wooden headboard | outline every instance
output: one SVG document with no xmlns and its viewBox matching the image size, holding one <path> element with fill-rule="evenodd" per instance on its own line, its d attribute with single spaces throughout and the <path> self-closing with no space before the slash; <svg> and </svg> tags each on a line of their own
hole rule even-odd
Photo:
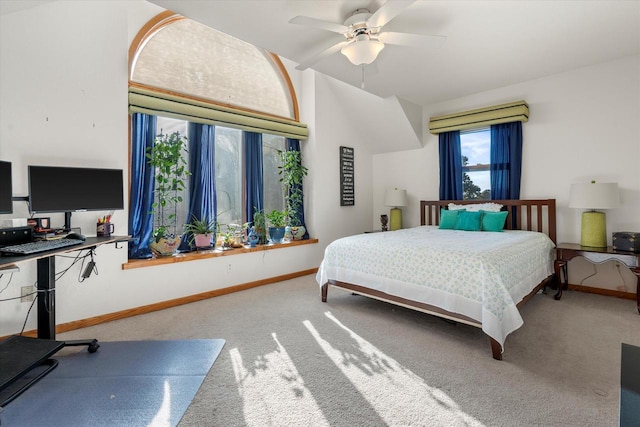
<svg viewBox="0 0 640 427">
<path fill-rule="evenodd" d="M 421 225 L 439 225 L 440 221 L 440 212 L 441 208 L 447 209 L 449 203 L 460 204 L 458 205 L 485 203 L 490 202 L 503 205 L 502 210 L 506 210 L 508 213 L 505 225 L 505 229 L 512 229 L 543 232 L 548 235 L 553 242 L 556 243 L 556 203 L 555 199 L 546 199 L 542 200 L 453 200 L 421 201 L 420 205 Z M 515 222 L 513 219 L 515 215 Z"/>
</svg>

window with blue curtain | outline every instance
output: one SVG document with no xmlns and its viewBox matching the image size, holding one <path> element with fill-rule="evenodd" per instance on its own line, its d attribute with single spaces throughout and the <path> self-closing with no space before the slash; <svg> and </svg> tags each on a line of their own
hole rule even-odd
<svg viewBox="0 0 640 427">
<path fill-rule="evenodd" d="M 253 222 L 253 216 L 255 211 L 262 211 L 264 208 L 263 168 L 263 157 L 262 134 L 253 132 L 243 132 L 246 185 L 245 217 L 247 222 Z"/>
<path fill-rule="evenodd" d="M 148 165 L 146 154 L 153 146 L 156 133 L 156 116 L 139 113 L 133 113 L 131 117 L 131 155 L 129 217 L 128 227 L 131 238 L 128 247 L 130 259 L 143 259 L 152 257 L 152 253 L 148 246 L 153 228 L 152 206 L 153 202 L 153 191 L 155 186 L 154 169 Z"/>
<path fill-rule="evenodd" d="M 198 123 L 188 123 L 181 129 L 187 129 L 189 170 L 190 172 L 188 198 L 180 216 L 185 221 L 211 219 L 219 220 L 218 192 L 216 174 L 216 161 L 220 165 L 221 159 L 217 158 L 216 151 L 220 144 L 227 148 L 224 152 L 238 151 L 238 157 L 243 162 L 235 170 L 241 172 L 244 198 L 242 222 L 252 222 L 254 210 L 265 210 L 265 173 L 269 174 L 270 193 L 277 194 L 271 204 L 271 209 L 283 209 L 282 190 L 278 175 L 277 162 L 279 158 L 275 153 L 280 149 L 300 150 L 299 140 L 252 132 L 243 131 L 241 140 L 232 140 L 228 136 L 234 129 Z M 153 191 L 155 183 L 153 168 L 148 166 L 146 155 L 158 133 L 172 131 L 173 129 L 160 129 L 159 117 L 133 112 L 132 117 L 131 156 L 131 175 L 129 232 L 134 241 L 129 246 L 129 258 L 150 258 L 152 254 L 148 247 L 153 227 L 153 215 L 151 206 L 153 202 Z M 269 168 L 267 173 L 264 168 L 265 155 L 263 138 L 269 140 Z M 185 252 L 192 250 L 189 244 L 189 236 L 184 235 L 179 250 Z M 304 210 L 302 206 L 299 211 L 293 214 L 300 224 L 304 226 Z M 162 126 L 178 126 L 170 121 L 162 117 Z M 237 149 L 229 150 L 229 144 L 238 144 Z M 308 231 L 303 238 L 309 239 Z"/>
<path fill-rule="evenodd" d="M 188 210 L 185 220 L 190 222 L 194 220 L 211 222 L 216 219 L 216 197 L 215 174 L 215 126 L 197 123 L 188 123 L 189 168 L 190 172 Z M 190 250 L 189 240 L 190 236 L 184 234 L 179 250 L 184 251 Z"/>
<path fill-rule="evenodd" d="M 440 172 L 440 200 L 485 199 L 499 200 L 504 199 L 518 199 L 520 195 L 520 189 L 522 165 L 522 121 L 493 125 L 489 128 L 477 129 L 465 132 L 461 135 L 460 131 L 453 131 L 439 134 Z M 478 153 L 479 149 L 487 151 L 489 161 L 486 165 L 485 156 Z M 473 182 L 473 179 L 481 179 L 482 183 Z M 485 141 L 474 140 L 474 135 Z M 485 185 L 491 187 L 485 190 Z"/>
<path fill-rule="evenodd" d="M 440 200 L 461 200 L 463 197 L 463 187 L 462 158 L 460 144 L 460 131 L 452 131 L 439 134 L 439 155 L 440 177 L 440 189 L 439 194 Z"/>
<path fill-rule="evenodd" d="M 295 219 L 292 221 L 300 226 L 305 227 L 305 231 L 302 237 L 302 240 L 305 240 L 309 238 L 308 230 L 306 227 L 304 213 L 304 202 L 302 202 L 298 208 L 297 212 L 290 212 L 289 215 Z M 300 141 L 296 139 L 287 138 L 287 150 L 292 151 L 296 151 L 300 152 Z M 301 183 L 300 185 L 293 189 L 290 189 L 290 191 L 296 191 L 303 195 L 303 188 Z"/>
<path fill-rule="evenodd" d="M 518 121 L 509 123 L 494 125 L 491 126 L 491 163 L 490 168 L 491 190 L 491 197 L 494 200 L 507 199 L 518 199 L 520 196 L 520 191 L 522 164 L 522 147 L 523 143 L 522 132 L 522 123 Z"/>
</svg>

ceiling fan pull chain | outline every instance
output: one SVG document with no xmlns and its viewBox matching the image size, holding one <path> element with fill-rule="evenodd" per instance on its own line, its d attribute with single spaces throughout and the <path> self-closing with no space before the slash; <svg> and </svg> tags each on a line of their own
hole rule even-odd
<svg viewBox="0 0 640 427">
<path fill-rule="evenodd" d="M 361 89 L 365 89 L 365 66 L 363 63 L 361 66 L 361 74 L 362 78 L 361 83 Z"/>
</svg>

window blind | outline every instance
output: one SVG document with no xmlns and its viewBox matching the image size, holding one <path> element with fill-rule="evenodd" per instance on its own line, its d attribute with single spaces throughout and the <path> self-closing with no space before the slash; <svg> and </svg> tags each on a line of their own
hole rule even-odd
<svg viewBox="0 0 640 427">
<path fill-rule="evenodd" d="M 529 117 L 529 109 L 527 103 L 521 100 L 515 102 L 451 114 L 431 117 L 429 121 L 429 129 L 430 133 L 435 134 L 458 130 L 463 130 L 484 127 L 491 125 L 518 121 L 527 122 Z"/>
<path fill-rule="evenodd" d="M 294 139 L 304 140 L 308 139 L 308 129 L 306 124 L 289 119 L 272 116 L 235 108 L 189 97 L 182 96 L 138 85 L 129 85 L 129 113 L 134 112 L 175 118 L 197 123 L 210 124 L 235 128 L 247 131 L 272 134 Z"/>
</svg>

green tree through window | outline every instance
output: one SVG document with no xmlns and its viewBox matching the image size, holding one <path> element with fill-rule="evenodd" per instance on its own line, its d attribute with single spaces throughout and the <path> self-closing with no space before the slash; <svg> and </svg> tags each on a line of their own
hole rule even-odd
<svg viewBox="0 0 640 427">
<path fill-rule="evenodd" d="M 461 144 L 463 179 L 463 200 L 488 200 L 491 198 L 490 181 L 490 131 L 487 127 L 483 129 L 473 130 L 462 132 L 460 136 Z"/>
</svg>

